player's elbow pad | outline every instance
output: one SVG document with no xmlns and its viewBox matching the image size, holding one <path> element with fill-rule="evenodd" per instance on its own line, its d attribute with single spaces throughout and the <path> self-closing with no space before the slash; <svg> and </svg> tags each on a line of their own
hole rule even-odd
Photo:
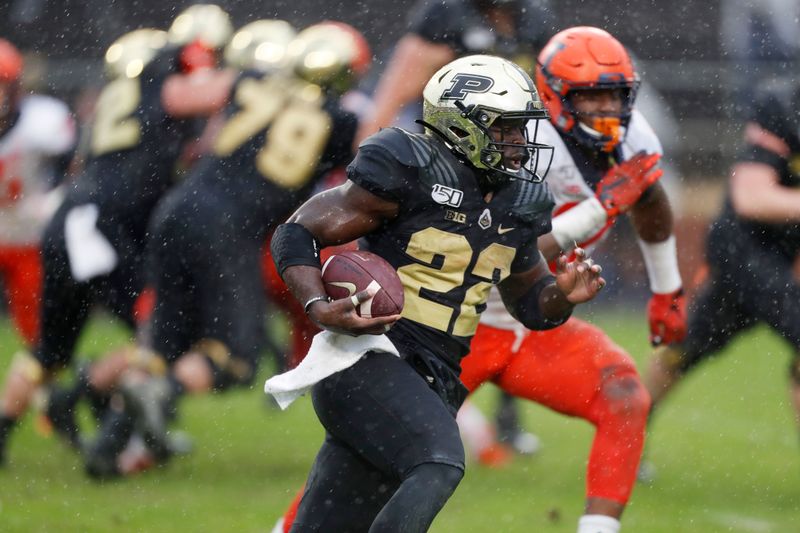
<svg viewBox="0 0 800 533">
<path fill-rule="evenodd" d="M 285 270 L 292 266 L 310 266 L 321 268 L 319 251 L 320 247 L 319 242 L 309 230 L 300 224 L 294 223 L 286 223 L 278 226 L 274 233 L 271 241 L 270 250 L 278 272 L 282 277 Z"/>
<path fill-rule="evenodd" d="M 555 282 L 555 276 L 549 275 L 542 278 L 521 297 L 514 303 L 513 316 L 527 328 L 533 330 L 546 330 L 554 328 L 564 323 L 571 316 L 572 308 L 563 316 L 555 317 L 545 317 L 542 309 L 541 298 L 542 291 L 548 286 Z"/>
</svg>

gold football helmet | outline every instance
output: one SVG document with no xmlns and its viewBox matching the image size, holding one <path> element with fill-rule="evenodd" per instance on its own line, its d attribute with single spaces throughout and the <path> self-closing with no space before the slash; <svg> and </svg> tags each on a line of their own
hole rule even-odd
<svg viewBox="0 0 800 533">
<path fill-rule="evenodd" d="M 169 42 L 176 45 L 182 46 L 198 40 L 208 47 L 217 50 L 226 45 L 233 32 L 233 27 L 228 14 L 218 6 L 214 4 L 196 4 L 187 8 L 176 17 L 168 31 Z"/>
<path fill-rule="evenodd" d="M 368 43 L 361 33 L 348 24 L 328 21 L 313 25 L 301 31 L 289 46 L 289 53 L 296 75 L 303 79 L 339 94 L 343 93 L 350 89 L 358 77 L 366 72 L 371 62 L 371 53 Z"/>
<path fill-rule="evenodd" d="M 227 65 L 240 70 L 253 69 L 265 72 L 278 70 L 288 66 L 288 47 L 296 35 L 294 28 L 287 22 L 283 20 L 259 20 L 248 24 L 239 29 L 225 48 L 224 58 Z"/>
<path fill-rule="evenodd" d="M 118 38 L 108 49 L 105 55 L 105 68 L 107 76 L 112 79 L 120 77 L 135 78 L 141 73 L 147 63 L 152 60 L 159 51 L 167 42 L 167 32 L 150 28 L 142 28 L 130 32 Z"/>
</svg>

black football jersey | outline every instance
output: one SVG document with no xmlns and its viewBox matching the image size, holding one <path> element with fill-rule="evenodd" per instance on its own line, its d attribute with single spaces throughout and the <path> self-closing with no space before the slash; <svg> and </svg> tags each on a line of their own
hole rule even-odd
<svg viewBox="0 0 800 533">
<path fill-rule="evenodd" d="M 529 270 L 541 259 L 537 246 L 537 237 L 550 231 L 553 200 L 546 184 L 512 179 L 495 191 L 488 203 L 480 187 L 476 170 L 460 160 L 436 137 L 389 128 L 370 137 L 363 142 L 354 161 L 347 169 L 350 180 L 378 196 L 399 205 L 399 216 L 362 240 L 361 246 L 381 256 L 396 268 L 404 286 L 405 305 L 402 318 L 388 334 L 396 344 L 425 346 L 455 369 L 459 369 L 459 361 L 467 352 L 490 289 L 510 274 Z"/>
<path fill-rule="evenodd" d="M 478 9 L 476 0 L 421 0 L 412 12 L 410 31 L 431 42 L 450 45 L 458 56 L 474 54 L 489 54 L 502 56 L 517 63 L 529 73 L 533 72 L 536 56 L 547 40 L 556 30 L 554 13 L 548 0 L 519 0 L 513 8 L 515 12 L 516 31 L 514 36 L 505 36 L 492 29 L 492 25 L 485 15 Z"/>
<path fill-rule="evenodd" d="M 306 199 L 321 177 L 334 167 L 344 165 L 352 159 L 352 144 L 357 125 L 356 115 L 341 109 L 338 98 L 324 94 L 318 86 L 297 79 L 271 74 L 248 72 L 241 75 L 232 89 L 231 100 L 225 111 L 226 120 L 219 133 L 212 153 L 203 160 L 188 178 L 192 185 L 208 194 L 227 196 L 237 207 L 237 212 L 230 215 L 239 218 L 244 230 L 255 238 L 264 238 L 266 232 L 282 221 Z"/>
<path fill-rule="evenodd" d="M 751 108 L 748 120 L 781 138 L 789 148 L 789 153 L 784 157 L 774 152 L 758 146 L 747 144 L 738 153 L 737 162 L 757 162 L 772 166 L 778 174 L 782 186 L 795 188 L 800 186 L 800 87 L 795 83 L 772 83 L 768 86 L 762 87 L 756 94 L 755 105 Z M 765 245 L 777 248 L 788 256 L 793 257 L 800 252 L 800 226 L 797 222 L 782 224 L 771 224 L 742 219 L 736 215 L 728 195 L 717 226 L 730 229 L 730 237 L 734 239 L 741 233 L 749 234 Z"/>
<path fill-rule="evenodd" d="M 162 86 L 167 78 L 178 71 L 177 49 L 169 48 L 161 51 L 135 78 L 120 77 L 108 83 L 100 94 L 92 127 L 86 166 L 68 193 L 70 199 L 77 202 L 93 202 L 99 206 L 101 220 L 97 225 L 121 223 L 128 225 L 135 239 L 143 239 L 148 217 L 158 200 L 173 182 L 175 163 L 185 142 L 197 134 L 196 123 L 171 117 L 163 108 L 161 97 Z"/>
</svg>

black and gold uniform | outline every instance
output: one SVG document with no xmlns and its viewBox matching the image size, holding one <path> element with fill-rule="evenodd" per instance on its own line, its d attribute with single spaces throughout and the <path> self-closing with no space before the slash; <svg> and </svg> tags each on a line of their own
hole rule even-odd
<svg viewBox="0 0 800 533">
<path fill-rule="evenodd" d="M 348 169 L 349 179 L 378 196 L 398 204 L 401 212 L 395 220 L 363 239 L 363 247 L 384 258 L 396 268 L 405 288 L 405 306 L 402 319 L 388 334 L 392 341 L 415 350 L 423 346 L 456 380 L 460 370 L 459 362 L 467 353 L 489 290 L 512 272 L 529 270 L 540 258 L 536 243 L 537 236 L 550 231 L 552 199 L 546 185 L 516 179 L 493 193 L 489 203 L 472 167 L 464 164 L 437 138 L 392 128 L 383 130 L 364 141 L 354 162 Z M 446 398 L 457 408 L 461 398 Z M 491 265 L 504 264 L 502 269 Z"/>
<path fill-rule="evenodd" d="M 527 271 L 542 260 L 536 244 L 539 235 L 549 232 L 553 200 L 545 184 L 514 180 L 489 190 L 476 169 L 460 160 L 437 136 L 414 134 L 390 127 L 364 140 L 348 170 L 348 179 L 374 194 L 399 206 L 398 216 L 363 238 L 359 246 L 380 255 L 396 268 L 404 286 L 405 304 L 402 317 L 387 334 L 401 356 L 369 352 L 361 361 L 315 385 L 312 394 L 315 410 L 328 435 L 316 459 L 293 531 L 366 531 L 401 484 L 417 494 L 407 517 L 383 517 L 389 522 L 402 519 L 413 530 L 437 501 L 439 489 L 427 485 L 433 477 L 443 487 L 455 485 L 464 468 L 464 453 L 454 415 L 467 393 L 458 377 L 460 360 L 466 355 L 491 286 L 513 273 Z"/>
<path fill-rule="evenodd" d="M 261 273 L 262 250 L 269 233 L 306 199 L 321 177 L 331 168 L 345 164 L 352 158 L 351 146 L 357 123 L 354 115 L 341 109 L 338 98 L 324 94 L 317 85 L 286 77 L 252 72 L 242 74 L 232 89 L 231 100 L 226 109 L 226 121 L 217 138 L 213 153 L 200 162 L 186 180 L 167 195 L 151 219 L 148 267 L 156 294 L 156 307 L 152 318 L 150 347 L 172 363 L 196 343 L 211 339 L 225 346 L 228 357 L 236 360 L 236 365 L 212 359 L 217 388 L 251 380 L 264 341 L 265 295 Z"/>
<path fill-rule="evenodd" d="M 172 183 L 174 165 L 184 144 L 198 130 L 192 122 L 173 118 L 164 110 L 161 100 L 161 90 L 166 79 L 179 71 L 178 49 L 163 49 L 135 78 L 118 77 L 106 85 L 99 97 L 90 140 L 86 165 L 81 175 L 68 187 L 65 199 L 45 230 L 42 246 L 44 277 L 41 336 L 35 355 L 46 369 L 68 364 L 75 345 L 94 303 L 104 306 L 129 326 L 134 324 L 134 304 L 143 287 L 142 260 L 147 221 L 156 203 Z"/>
<path fill-rule="evenodd" d="M 770 326 L 796 349 L 800 349 L 800 288 L 791 270 L 800 249 L 800 223 L 771 224 L 745 219 L 737 215 L 728 196 L 721 214 L 711 227 L 707 243 L 707 257 L 709 265 L 709 277 L 700 293 L 691 304 L 687 339 L 678 349 L 680 369 L 686 370 L 723 348 L 739 333 L 761 322 Z M 800 122 L 797 117 L 800 106 L 800 88 L 793 86 L 776 86 L 759 92 L 749 121 L 778 137 L 784 144 L 783 154 L 754 144 L 748 144 L 739 151 L 738 161 L 764 164 L 774 168 L 781 186 L 792 188 L 800 187 Z M 793 364 L 795 378 L 800 380 L 800 366 Z"/>
</svg>

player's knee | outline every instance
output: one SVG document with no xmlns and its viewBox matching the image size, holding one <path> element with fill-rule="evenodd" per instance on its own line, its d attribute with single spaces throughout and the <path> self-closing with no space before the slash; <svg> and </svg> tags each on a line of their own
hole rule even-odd
<svg viewBox="0 0 800 533">
<path fill-rule="evenodd" d="M 192 393 L 204 393 L 212 390 L 214 383 L 214 379 L 213 370 L 204 356 L 195 352 L 188 352 L 177 360 L 174 366 L 173 371 L 174 376 L 187 392 Z"/>
<path fill-rule="evenodd" d="M 613 375 L 602 383 L 600 394 L 600 399 L 605 406 L 604 412 L 610 416 L 625 419 L 628 423 L 645 426 L 651 403 L 651 397 L 635 372 L 626 372 L 626 373 Z"/>
<path fill-rule="evenodd" d="M 404 481 L 412 479 L 415 484 L 430 490 L 430 496 L 436 495 L 447 497 L 454 492 L 464 475 L 464 470 L 458 467 L 449 464 L 439 463 L 425 463 L 415 467 L 409 472 Z"/>
<path fill-rule="evenodd" d="M 52 377 L 52 372 L 46 370 L 40 362 L 28 351 L 20 351 L 15 354 L 12 361 L 10 371 L 11 375 L 23 380 L 33 385 L 37 386 Z"/>
</svg>

